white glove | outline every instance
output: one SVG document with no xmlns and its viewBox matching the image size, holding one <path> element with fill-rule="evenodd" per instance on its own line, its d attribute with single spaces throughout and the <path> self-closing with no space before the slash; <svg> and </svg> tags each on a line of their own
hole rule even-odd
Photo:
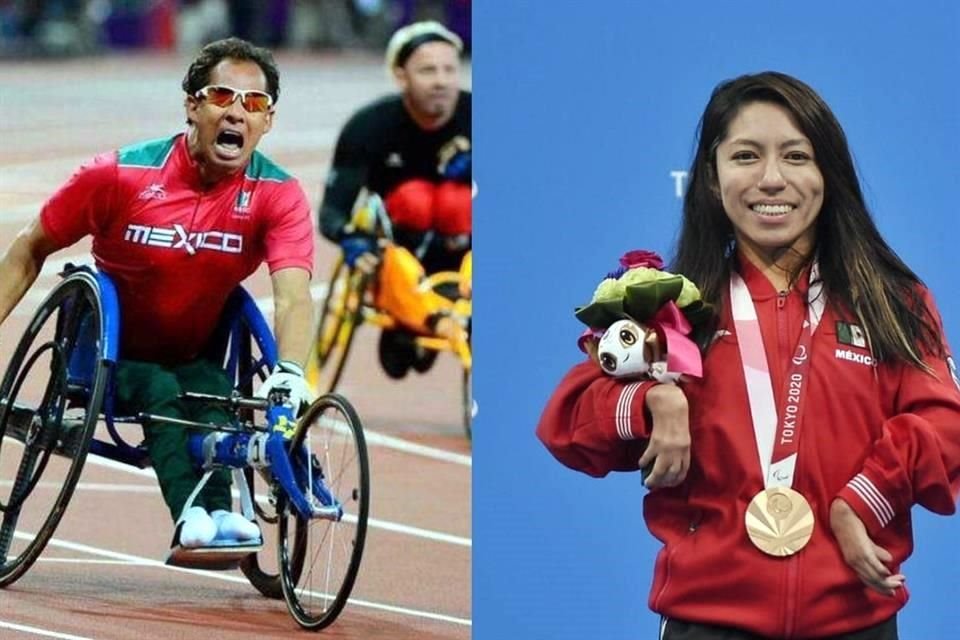
<svg viewBox="0 0 960 640">
<path fill-rule="evenodd" d="M 314 394 L 304 377 L 303 368 L 294 362 L 286 360 L 280 360 L 271 374 L 258 389 L 255 396 L 266 399 L 274 390 L 285 389 L 289 392 L 289 400 L 298 415 L 314 400 Z"/>
</svg>

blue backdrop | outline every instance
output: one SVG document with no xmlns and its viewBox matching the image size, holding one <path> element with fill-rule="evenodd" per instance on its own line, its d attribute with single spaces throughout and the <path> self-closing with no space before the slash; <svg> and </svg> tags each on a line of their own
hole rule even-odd
<svg viewBox="0 0 960 640">
<path fill-rule="evenodd" d="M 956 295 L 955 253 L 958 116 L 960 97 L 957 80 L 960 10 L 954 2 L 709 2 L 691 3 L 561 0 L 478 3 L 474 13 L 475 153 L 476 326 L 476 394 L 481 408 L 475 425 L 474 520 L 474 639 L 655 639 L 658 619 L 646 608 L 656 544 L 641 520 L 642 489 L 638 474 L 616 474 L 598 481 L 563 468 L 542 447 L 532 434 L 544 402 L 564 371 L 581 357 L 574 344 L 580 328 L 572 313 L 626 249 L 646 247 L 667 255 L 678 227 L 680 203 L 675 185 L 692 158 L 695 125 L 713 86 L 723 78 L 772 68 L 795 75 L 819 90 L 845 127 L 872 210 L 886 238 L 935 293 L 954 345 L 960 347 L 960 296 Z M 958 633 L 956 571 L 959 522 L 915 509 L 916 552 L 904 568 L 913 597 L 900 618 L 903 638 L 954 638 Z"/>
</svg>

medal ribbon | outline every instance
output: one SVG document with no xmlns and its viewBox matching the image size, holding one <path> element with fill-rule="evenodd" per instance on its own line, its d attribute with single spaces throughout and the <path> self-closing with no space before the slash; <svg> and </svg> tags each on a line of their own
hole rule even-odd
<svg viewBox="0 0 960 640">
<path fill-rule="evenodd" d="M 765 488 L 780 486 L 791 487 L 793 483 L 810 364 L 812 339 L 822 317 L 826 302 L 818 276 L 817 263 L 811 266 L 807 302 L 808 312 L 786 376 L 782 407 L 777 411 L 770 372 L 756 310 L 746 284 L 737 272 L 731 273 L 730 296 L 732 312 Z"/>
</svg>

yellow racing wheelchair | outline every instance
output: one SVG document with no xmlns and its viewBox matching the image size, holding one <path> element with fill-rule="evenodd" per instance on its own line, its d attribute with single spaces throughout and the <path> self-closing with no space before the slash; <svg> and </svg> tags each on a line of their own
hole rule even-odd
<svg viewBox="0 0 960 640">
<path fill-rule="evenodd" d="M 353 227 L 375 233 L 379 239 L 379 262 L 373 271 L 348 265 L 343 254 L 338 257 L 323 299 L 315 339 L 306 372 L 307 379 L 316 391 L 321 394 L 334 391 L 341 379 L 356 331 L 363 323 L 387 330 L 396 329 L 409 330 L 416 348 L 426 351 L 452 353 L 462 365 L 462 423 L 468 437 L 472 436 L 472 420 L 477 408 L 472 395 L 472 355 L 470 337 L 472 313 L 472 253 L 467 253 L 458 271 L 443 271 L 425 275 L 415 256 L 393 242 L 392 227 L 380 197 L 373 193 L 354 215 Z M 426 315 L 440 316 L 446 319 L 441 333 L 439 324 L 432 328 L 425 326 L 423 319 Z"/>
</svg>

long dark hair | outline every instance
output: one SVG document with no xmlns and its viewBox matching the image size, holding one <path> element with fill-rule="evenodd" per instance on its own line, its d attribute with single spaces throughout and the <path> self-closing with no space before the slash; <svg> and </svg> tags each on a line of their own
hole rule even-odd
<svg viewBox="0 0 960 640">
<path fill-rule="evenodd" d="M 762 72 L 722 82 L 713 91 L 699 123 L 697 145 L 684 202 L 682 223 L 672 267 L 698 284 L 706 300 L 721 308 L 734 260 L 734 229 L 724 210 L 719 193 L 716 150 L 728 133 L 731 122 L 745 105 L 757 102 L 770 102 L 786 108 L 813 146 L 815 160 L 824 178 L 824 200 L 816 224 L 816 251 L 790 275 L 792 281 L 816 256 L 827 302 L 839 310 L 853 313 L 864 328 L 874 356 L 881 361 L 902 361 L 928 370 L 922 359 L 923 351 L 945 356 L 937 324 L 923 301 L 919 279 L 882 238 L 866 206 L 844 131 L 828 106 L 812 88 L 791 76 L 775 72 Z"/>
</svg>

